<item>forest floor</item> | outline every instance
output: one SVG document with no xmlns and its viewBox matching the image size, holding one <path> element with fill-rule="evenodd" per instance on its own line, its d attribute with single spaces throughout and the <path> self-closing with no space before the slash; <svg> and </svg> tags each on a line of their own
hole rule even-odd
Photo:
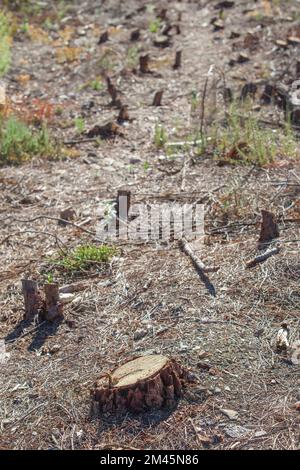
<svg viewBox="0 0 300 470">
<path fill-rule="evenodd" d="M 223 80 L 237 98 L 246 83 L 255 83 L 258 89 L 250 104 L 258 124 L 257 133 L 266 127 L 277 133 L 283 132 L 278 124 L 284 122 L 283 112 L 273 103 L 264 106 L 260 100 L 266 83 L 282 83 L 289 87 L 297 78 L 298 41 L 286 41 L 287 36 L 299 37 L 299 2 L 237 1 L 227 5 L 220 16 L 219 1 L 166 1 L 167 20 L 157 18 L 164 5 L 156 1 L 89 0 L 82 2 L 48 2 L 51 6 L 13 12 L 17 25 L 12 46 L 12 64 L 3 78 L 11 108 L 46 119 L 49 131 L 60 144 L 63 158 L 33 158 L 18 165 L 0 166 L 0 339 L 5 341 L 5 353 L 0 356 L 0 449 L 298 449 L 299 437 L 300 366 L 287 355 L 277 353 L 273 344 L 282 321 L 289 325 L 291 343 L 299 340 L 300 282 L 300 160 L 286 152 L 270 158 L 271 147 L 266 140 L 260 161 L 229 160 L 230 145 L 223 154 L 216 154 L 208 142 L 204 148 L 190 144 L 202 123 L 205 129 L 224 126 Z M 191 242 L 192 249 L 209 266 L 220 266 L 218 271 L 208 274 L 216 295 L 208 291 L 191 262 L 175 241 L 164 247 L 154 243 L 115 242 L 119 253 L 105 269 L 96 265 L 76 273 L 53 267 L 49 259 L 59 255 L 61 247 L 98 244 L 94 234 L 100 215 L 122 187 L 130 188 L 133 203 L 173 202 L 205 204 L 205 237 Z M 173 357 L 193 373 L 197 382 L 188 386 L 175 409 L 116 417 L 91 415 L 90 390 L 97 377 L 136 355 L 158 353 Z M 29 324 L 23 321 L 22 278 L 32 278 L 42 282 L 53 277 L 61 286 L 81 282 L 80 291 L 65 305 L 63 322 Z M 262 208 L 276 214 L 280 232 L 280 253 L 250 270 L 245 263 L 256 255 Z M 129 121 L 119 125 L 122 133 L 111 138 L 89 139 L 86 131 L 117 118 L 119 111 L 106 90 L 105 75 L 110 77 L 122 103 L 128 105 Z M 153 42 L 166 21 L 173 25 L 167 47 L 157 47 Z M 60 213 L 70 207 L 76 212 L 71 225 L 59 226 Z M 139 72 L 139 56 L 149 54 L 151 74 Z M 162 106 L 151 106 L 155 92 L 163 89 Z M 181 68 L 172 68 L 177 50 L 182 50 Z M 141 36 L 135 41 L 130 39 L 131 32 L 139 28 Z M 99 36 L 108 30 L 108 40 L 98 45 Z M 297 135 L 289 148 L 297 154 Z M 211 117 L 215 95 L 217 106 Z M 180 140 L 186 145 L 169 145 Z"/>
</svg>

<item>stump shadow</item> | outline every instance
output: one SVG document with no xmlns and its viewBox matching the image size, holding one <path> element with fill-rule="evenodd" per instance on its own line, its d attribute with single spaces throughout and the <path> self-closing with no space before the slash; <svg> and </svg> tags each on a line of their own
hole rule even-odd
<svg viewBox="0 0 300 470">
<path fill-rule="evenodd" d="M 14 328 L 10 333 L 8 333 L 4 339 L 5 343 L 9 343 L 13 342 L 19 338 L 25 333 L 26 335 L 26 329 L 31 326 L 36 329 L 32 333 L 32 337 L 31 342 L 28 347 L 28 351 L 34 351 L 38 350 L 42 347 L 49 336 L 54 336 L 63 320 L 64 319 L 56 319 L 53 323 L 45 322 L 41 322 L 37 323 L 35 328 L 31 320 L 21 320 Z M 30 336 L 30 333 L 27 334 Z"/>
<path fill-rule="evenodd" d="M 121 426 L 128 422 L 135 423 L 133 427 L 128 426 L 127 432 L 131 434 L 133 437 L 142 431 L 149 428 L 154 428 L 164 421 L 168 419 L 176 410 L 180 401 L 178 399 L 172 408 L 164 408 L 157 410 L 146 411 L 138 414 L 130 413 L 119 415 L 112 415 L 105 417 L 101 415 L 101 416 L 91 412 L 90 415 L 91 420 L 95 421 L 97 420 L 99 421 L 98 430 L 98 438 L 103 433 L 110 430 L 115 427 Z M 100 416 L 102 418 L 99 420 Z"/>
</svg>

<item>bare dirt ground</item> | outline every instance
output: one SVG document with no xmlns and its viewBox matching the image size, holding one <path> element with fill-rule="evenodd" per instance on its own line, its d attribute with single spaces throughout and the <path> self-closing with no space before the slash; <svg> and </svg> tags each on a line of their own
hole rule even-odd
<svg viewBox="0 0 300 470">
<path fill-rule="evenodd" d="M 299 244 L 300 194 L 300 162 L 288 159 L 264 166 L 220 165 L 209 153 L 196 157 L 189 149 L 189 163 L 182 171 L 184 155 L 169 156 L 165 148 L 157 149 L 153 142 L 156 122 L 164 126 L 171 141 L 184 140 L 195 124 L 191 116 L 191 95 L 193 91 L 202 92 L 209 66 L 214 65 L 225 73 L 227 83 L 237 95 L 247 81 L 262 83 L 266 74 L 290 84 L 299 46 L 275 47 L 274 40 L 283 38 L 300 17 L 297 2 L 282 3 L 269 12 L 265 2 L 238 1 L 232 8 L 225 10 L 225 28 L 215 32 L 211 23 L 217 2 L 167 1 L 167 13 L 172 23 L 180 24 L 180 34 L 172 34 L 172 45 L 162 49 L 154 46 L 148 25 L 156 14 L 142 1 L 91 1 L 72 3 L 59 26 L 41 33 L 42 13 L 31 18 L 32 34 L 17 33 L 13 45 L 13 63 L 6 77 L 7 93 L 15 103 L 40 99 L 61 107 L 62 113 L 53 117 L 49 124 L 60 142 L 80 139 L 73 124 L 77 116 L 83 117 L 87 129 L 117 117 L 119 110 L 111 106 L 106 87 L 98 91 L 84 85 L 103 74 L 103 66 L 117 87 L 133 121 L 123 124 L 124 137 L 65 146 L 69 149 L 67 158 L 57 161 L 36 159 L 16 167 L 3 167 L 0 171 L 1 228 L 0 249 L 0 338 L 5 339 L 8 356 L 0 365 L 0 448 L 9 449 L 293 449 L 299 448 L 299 412 L 294 408 L 299 399 L 299 366 L 274 351 L 274 339 L 282 321 L 288 322 L 292 340 L 299 340 L 300 274 Z M 209 275 L 217 294 L 212 297 L 199 278 L 191 262 L 174 243 L 167 249 L 159 249 L 153 244 L 121 244 L 119 255 L 105 272 L 93 269 L 74 277 L 63 272 L 56 273 L 60 285 L 83 281 L 85 286 L 65 308 L 65 321 L 55 324 L 24 324 L 21 279 L 27 276 L 41 280 L 50 269 L 48 259 L 57 253 L 61 244 L 71 249 L 79 244 L 92 243 L 101 202 L 116 198 L 117 190 L 125 185 L 131 189 L 134 202 L 169 200 L 191 202 L 200 199 L 205 205 L 205 244 L 195 242 L 191 245 L 207 265 L 220 266 L 220 270 Z M 197 382 L 188 386 L 176 409 L 118 418 L 90 415 L 90 388 L 97 377 L 133 356 L 146 353 L 160 353 L 174 357 L 195 375 Z M 254 256 L 259 233 L 261 209 L 271 210 L 279 218 L 281 252 L 253 269 L 245 269 L 246 262 Z M 244 47 L 243 41 L 250 29 L 258 34 L 259 42 L 255 50 L 246 49 L 250 61 L 232 66 L 227 63 Z M 75 225 L 60 227 L 55 220 L 67 206 L 76 210 Z M 138 72 L 138 56 L 149 52 L 152 74 L 142 75 Z M 75 61 L 59 60 L 63 47 L 81 48 Z M 162 107 L 151 106 L 154 92 L 164 89 Z M 182 68 L 171 69 L 177 49 L 182 49 Z M 135 43 L 130 42 L 130 31 L 140 28 L 141 38 Z M 276 119 L 278 111 L 270 107 L 263 111 L 267 119 Z M 109 29 L 109 41 L 98 45 L 99 34 Z M 145 330 L 145 335 L 137 340 L 137 330 Z M 239 32 L 240 38 L 231 39 L 231 31 Z M 162 8 L 160 2 L 152 1 L 154 7 Z"/>
</svg>

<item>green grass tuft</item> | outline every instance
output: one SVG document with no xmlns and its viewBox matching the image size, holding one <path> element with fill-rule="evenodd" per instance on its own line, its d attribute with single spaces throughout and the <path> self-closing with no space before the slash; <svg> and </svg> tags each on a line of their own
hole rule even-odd
<svg viewBox="0 0 300 470">
<path fill-rule="evenodd" d="M 0 164 L 17 164 L 27 160 L 34 156 L 53 156 L 55 149 L 51 142 L 51 140 L 47 128 L 43 125 L 41 129 L 33 129 L 14 117 L 10 117 L 6 120 L 0 117 Z"/>
<path fill-rule="evenodd" d="M 164 146 L 167 142 L 168 138 L 167 133 L 165 129 L 162 125 L 157 124 L 155 127 L 154 134 L 154 143 L 157 149 L 158 148 L 163 148 Z"/>
<path fill-rule="evenodd" d="M 211 140 L 214 146 L 214 154 L 216 158 L 225 159 L 232 163 L 239 164 L 252 164 L 262 166 L 273 162 L 278 158 L 295 158 L 298 154 L 298 145 L 291 126 L 287 124 L 283 130 L 264 128 L 256 114 L 251 109 L 250 104 L 245 103 L 243 106 L 233 103 L 228 111 L 227 120 L 227 125 L 225 128 L 215 127 L 211 135 Z"/>
<path fill-rule="evenodd" d="M 9 15 L 4 13 L 5 12 L 0 11 L 0 77 L 6 74 L 9 68 L 11 60 L 11 44 L 12 40 L 11 35 L 11 20 Z"/>
<path fill-rule="evenodd" d="M 97 246 L 87 245 L 83 245 L 77 247 L 71 252 L 65 255 L 61 258 L 56 260 L 51 260 L 52 264 L 65 269 L 65 270 L 73 272 L 86 270 L 94 266 L 103 264 L 108 263 L 111 259 L 117 252 L 116 248 L 105 245 Z"/>
</svg>

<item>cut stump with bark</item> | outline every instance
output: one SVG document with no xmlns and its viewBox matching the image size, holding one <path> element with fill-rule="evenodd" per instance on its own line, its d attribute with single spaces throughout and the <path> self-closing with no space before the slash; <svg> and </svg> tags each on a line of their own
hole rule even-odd
<svg viewBox="0 0 300 470">
<path fill-rule="evenodd" d="M 279 230 L 275 215 L 272 213 L 266 210 L 262 210 L 261 212 L 262 216 L 261 229 L 260 236 L 258 242 L 258 247 L 260 250 L 264 248 L 273 240 L 279 237 Z"/>
<path fill-rule="evenodd" d="M 26 320 L 31 320 L 39 313 L 41 309 L 43 304 L 42 300 L 41 295 L 38 289 L 38 285 L 36 281 L 27 279 L 22 279 L 22 290 L 24 298 L 24 305 L 25 309 L 24 318 Z"/>
<path fill-rule="evenodd" d="M 96 409 L 104 413 L 120 413 L 128 411 L 135 413 L 139 413 L 148 410 L 174 406 L 177 399 L 181 396 L 184 383 L 187 380 L 188 374 L 177 362 L 162 355 L 149 355 L 136 358 L 116 368 L 109 374 L 102 375 L 94 385 L 94 387 L 91 391 L 91 396 Z"/>
<path fill-rule="evenodd" d="M 59 300 L 59 288 L 58 284 L 53 283 L 49 283 L 44 285 L 46 304 L 46 308 L 44 316 L 47 321 L 53 321 L 57 319 L 63 319 L 63 304 Z"/>
</svg>

